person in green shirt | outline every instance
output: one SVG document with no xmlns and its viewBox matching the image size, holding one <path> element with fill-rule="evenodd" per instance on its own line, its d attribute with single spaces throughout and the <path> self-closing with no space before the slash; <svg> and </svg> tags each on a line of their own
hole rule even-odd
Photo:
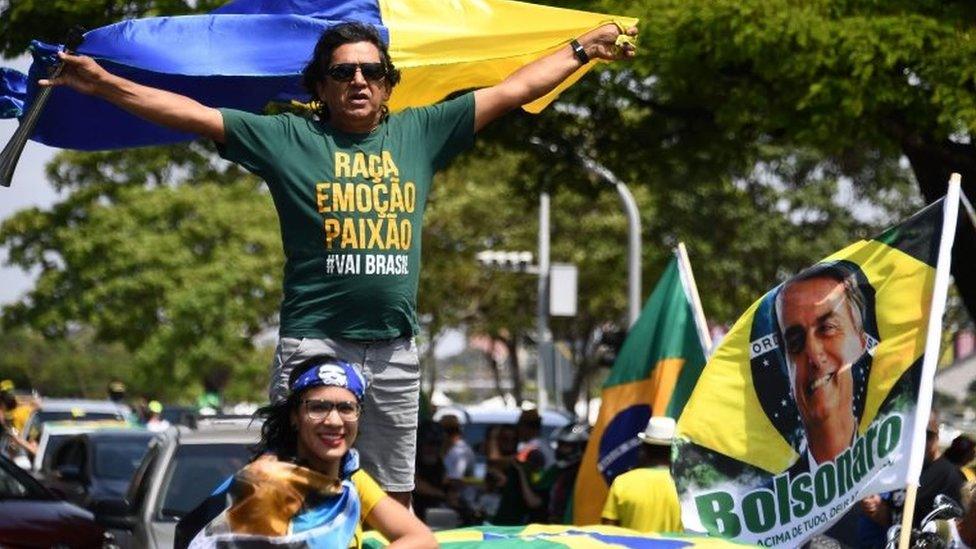
<svg viewBox="0 0 976 549">
<path fill-rule="evenodd" d="M 214 140 L 222 156 L 237 163 L 266 180 L 278 213 L 286 259 L 279 336 L 269 393 L 273 402 L 284 397 L 289 373 L 294 365 L 315 356 L 332 356 L 361 366 L 371 388 L 365 400 L 358 445 L 365 469 L 396 499 L 408 505 L 413 485 L 419 387 L 419 361 L 413 337 L 418 331 L 416 297 L 420 266 L 422 218 L 433 174 L 473 143 L 474 134 L 504 113 L 545 95 L 591 59 L 615 60 L 634 56 L 632 45 L 615 46 L 621 30 L 611 22 L 568 42 L 567 46 L 520 68 L 502 82 L 431 106 L 390 114 L 385 105 L 400 77 L 385 46 L 373 26 L 344 22 L 324 32 L 303 75 L 303 84 L 320 107 L 313 120 L 288 114 L 267 116 L 206 106 L 184 96 L 134 83 L 107 72 L 89 57 L 60 53 L 66 67 L 58 78 L 40 81 L 41 86 L 63 85 L 106 100 L 138 116 L 169 128 Z M 624 32 L 635 37 L 636 27 Z"/>
</svg>

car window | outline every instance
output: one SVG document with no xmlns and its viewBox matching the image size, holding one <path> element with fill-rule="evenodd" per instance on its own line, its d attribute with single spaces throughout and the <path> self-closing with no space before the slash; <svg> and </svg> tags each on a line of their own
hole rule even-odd
<svg viewBox="0 0 976 549">
<path fill-rule="evenodd" d="M 72 435 L 49 435 L 44 450 L 41 467 L 41 470 L 47 472 L 56 468 L 61 462 L 61 451 L 62 447 L 65 443 Z"/>
<path fill-rule="evenodd" d="M 0 468 L 0 499 L 16 498 L 23 499 L 48 499 L 50 496 L 34 481 L 24 473 L 12 470 L 16 466 L 7 460 Z"/>
<path fill-rule="evenodd" d="M 93 475 L 98 478 L 125 480 L 132 477 L 139 465 L 147 449 L 147 440 L 103 440 L 94 446 L 94 454 Z"/>
<path fill-rule="evenodd" d="M 176 521 L 198 505 L 230 476 L 247 463 L 251 456 L 250 443 L 224 443 L 222 444 L 196 444 L 179 446 L 162 485 L 161 503 L 156 514 L 157 519 Z"/>
<path fill-rule="evenodd" d="M 0 498 L 23 498 L 29 495 L 29 490 L 27 486 L 14 477 L 4 469 L 0 468 Z"/>
</svg>

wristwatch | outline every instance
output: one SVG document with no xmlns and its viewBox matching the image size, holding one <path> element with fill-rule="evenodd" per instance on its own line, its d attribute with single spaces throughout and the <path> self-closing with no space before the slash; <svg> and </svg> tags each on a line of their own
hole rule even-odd
<svg viewBox="0 0 976 549">
<path fill-rule="evenodd" d="M 577 39 L 572 39 L 570 43 L 574 56 L 580 61 L 581 65 L 585 65 L 590 62 L 590 58 L 583 47 Z"/>
</svg>

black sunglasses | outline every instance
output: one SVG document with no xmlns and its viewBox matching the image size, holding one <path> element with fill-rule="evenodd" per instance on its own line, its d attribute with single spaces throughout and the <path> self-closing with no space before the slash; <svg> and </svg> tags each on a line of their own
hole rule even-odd
<svg viewBox="0 0 976 549">
<path fill-rule="evenodd" d="M 350 82 L 355 76 L 357 69 L 361 72 L 364 78 L 368 81 L 374 82 L 382 80 L 386 77 L 386 70 L 382 62 L 375 62 L 373 63 L 339 63 L 331 66 L 325 71 L 331 78 L 339 82 Z"/>
</svg>

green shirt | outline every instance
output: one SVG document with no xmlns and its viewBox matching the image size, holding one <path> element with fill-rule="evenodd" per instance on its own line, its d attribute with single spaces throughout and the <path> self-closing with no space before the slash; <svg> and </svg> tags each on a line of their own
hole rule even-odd
<svg viewBox="0 0 976 549">
<path fill-rule="evenodd" d="M 388 339 L 418 333 L 416 298 L 420 267 L 422 218 L 434 173 L 474 142 L 474 99 L 471 93 L 432 106 L 404 111 L 390 116 L 369 134 L 349 134 L 322 123 L 289 114 L 266 116 L 221 108 L 225 130 L 225 144 L 219 148 L 222 157 L 238 163 L 267 182 L 278 213 L 285 256 L 284 293 L 280 317 L 280 335 L 287 337 L 342 338 L 359 340 Z"/>
</svg>

